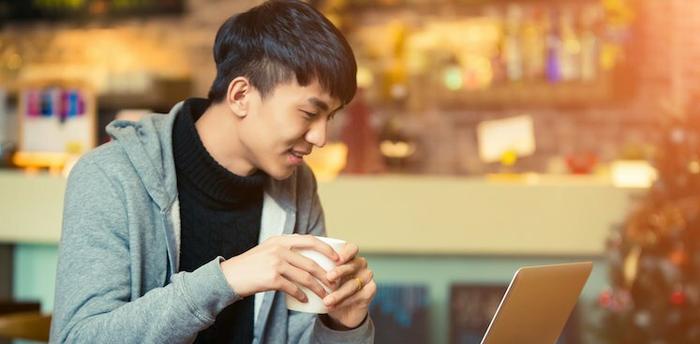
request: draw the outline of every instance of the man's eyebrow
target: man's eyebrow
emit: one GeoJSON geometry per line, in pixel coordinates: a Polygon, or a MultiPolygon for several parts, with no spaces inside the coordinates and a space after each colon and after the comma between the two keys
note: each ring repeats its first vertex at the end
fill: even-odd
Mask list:
{"type": "Polygon", "coordinates": [[[310,97],[312,98],[308,98],[308,101],[319,109],[325,112],[329,110],[329,105],[325,102],[315,97],[310,97]]]}

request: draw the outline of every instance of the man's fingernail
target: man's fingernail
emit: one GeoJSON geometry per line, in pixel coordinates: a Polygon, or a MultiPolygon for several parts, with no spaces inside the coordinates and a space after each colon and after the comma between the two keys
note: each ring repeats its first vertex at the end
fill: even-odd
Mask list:
{"type": "Polygon", "coordinates": [[[332,281],[333,280],[334,280],[336,276],[335,272],[331,272],[327,273],[327,278],[332,281]]]}
{"type": "Polygon", "coordinates": [[[328,296],[326,297],[325,297],[323,301],[324,301],[324,304],[328,306],[329,305],[332,303],[333,299],[332,297],[328,296]]]}

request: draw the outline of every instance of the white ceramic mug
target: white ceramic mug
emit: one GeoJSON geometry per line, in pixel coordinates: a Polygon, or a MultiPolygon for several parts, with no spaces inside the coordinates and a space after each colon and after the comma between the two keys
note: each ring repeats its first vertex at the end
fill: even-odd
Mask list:
{"type": "MultiPolygon", "coordinates": [[[[289,295],[286,295],[286,304],[288,309],[303,312],[321,314],[327,313],[328,311],[322,299],[312,291],[300,285],[300,287],[307,297],[308,302],[304,303],[289,295]]],[[[335,262],[323,254],[317,251],[309,249],[306,249],[297,251],[302,255],[314,261],[326,271],[330,271],[336,266],[335,262]]],[[[343,240],[316,236],[314,237],[329,245],[339,254],[346,242],[343,240]]],[[[327,288],[323,283],[319,282],[326,290],[329,294],[332,290],[327,288]]]]}

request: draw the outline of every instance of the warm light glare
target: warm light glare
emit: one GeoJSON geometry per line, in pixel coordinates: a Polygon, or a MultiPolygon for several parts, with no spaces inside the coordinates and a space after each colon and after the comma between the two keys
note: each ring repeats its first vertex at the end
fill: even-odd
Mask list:
{"type": "Polygon", "coordinates": [[[639,160],[641,161],[614,161],[611,168],[612,174],[612,181],[614,186],[618,187],[641,188],[649,188],[657,178],[657,171],[646,161],[639,160]]]}
{"type": "Polygon", "coordinates": [[[384,156],[391,158],[406,158],[412,155],[415,151],[415,145],[411,143],[399,141],[395,142],[389,140],[381,141],[380,150],[384,156]]]}
{"type": "Polygon", "coordinates": [[[358,87],[363,88],[368,88],[372,86],[374,82],[374,78],[372,73],[371,70],[365,67],[358,67],[357,74],[357,83],[358,87]]]}
{"type": "Polygon", "coordinates": [[[314,150],[305,160],[314,173],[316,177],[319,181],[329,181],[335,179],[338,174],[345,168],[347,161],[348,147],[343,143],[338,142],[328,144],[322,148],[314,150]]]}

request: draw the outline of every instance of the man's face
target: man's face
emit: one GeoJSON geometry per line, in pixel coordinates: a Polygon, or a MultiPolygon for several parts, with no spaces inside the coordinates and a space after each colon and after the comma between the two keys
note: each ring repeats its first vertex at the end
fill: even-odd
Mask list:
{"type": "Polygon", "coordinates": [[[331,98],[329,94],[322,89],[318,82],[313,82],[306,86],[301,86],[295,81],[279,85],[262,100],[256,89],[251,94],[247,117],[241,122],[240,138],[247,152],[247,158],[252,165],[262,170],[275,179],[280,180],[288,178],[294,171],[297,166],[303,163],[303,156],[308,155],[315,146],[320,148],[326,144],[327,123],[340,106],[340,100],[331,98]]]}

